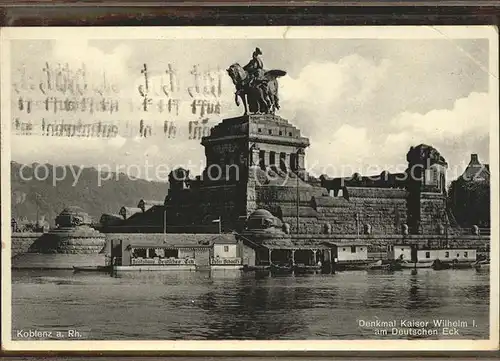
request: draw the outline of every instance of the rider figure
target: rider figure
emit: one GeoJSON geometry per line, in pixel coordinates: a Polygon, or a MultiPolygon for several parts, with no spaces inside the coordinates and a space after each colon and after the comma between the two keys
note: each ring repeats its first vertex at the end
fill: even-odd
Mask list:
{"type": "Polygon", "coordinates": [[[258,56],[262,55],[261,50],[257,47],[253,53],[252,58],[247,65],[242,68],[248,73],[249,77],[248,84],[251,86],[257,86],[265,80],[263,66],[263,60],[258,56]]]}

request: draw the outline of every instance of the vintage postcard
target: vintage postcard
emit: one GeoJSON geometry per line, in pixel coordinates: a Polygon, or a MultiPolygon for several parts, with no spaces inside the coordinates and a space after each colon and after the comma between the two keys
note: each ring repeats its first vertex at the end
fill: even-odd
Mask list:
{"type": "Polygon", "coordinates": [[[498,29],[485,26],[430,27],[400,27],[6,28],[1,29],[2,283],[2,346],[7,350],[149,350],[197,351],[408,350],[495,350],[498,346],[498,202],[499,188],[498,29]]]}

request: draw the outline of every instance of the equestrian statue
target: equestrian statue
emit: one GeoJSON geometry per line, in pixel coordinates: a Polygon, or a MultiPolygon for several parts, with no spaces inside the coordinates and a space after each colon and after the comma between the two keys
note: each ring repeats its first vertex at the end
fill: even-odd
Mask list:
{"type": "Polygon", "coordinates": [[[239,99],[242,100],[245,110],[245,115],[250,113],[259,114],[274,114],[279,109],[278,86],[277,78],[286,75],[286,72],[281,70],[264,70],[262,59],[259,56],[263,54],[260,49],[256,48],[249,63],[243,67],[236,63],[232,64],[227,70],[228,75],[230,76],[236,88],[235,97],[235,102],[239,107],[239,99]]]}

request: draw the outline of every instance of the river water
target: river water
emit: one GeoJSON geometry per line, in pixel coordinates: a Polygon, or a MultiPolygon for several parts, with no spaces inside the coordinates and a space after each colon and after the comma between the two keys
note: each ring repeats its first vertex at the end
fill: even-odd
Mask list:
{"type": "Polygon", "coordinates": [[[115,277],[105,274],[80,273],[74,274],[70,271],[12,271],[12,331],[23,329],[56,329],[67,328],[87,330],[89,339],[112,340],[137,339],[170,340],[177,339],[195,340],[236,339],[272,340],[293,339],[380,339],[415,338],[440,339],[448,338],[487,339],[489,332],[489,274],[472,270],[443,270],[420,269],[395,272],[346,271],[331,275],[322,274],[274,276],[234,271],[191,272],[187,271],[156,273],[152,272],[130,273],[115,277]],[[399,328],[407,328],[406,320],[429,321],[438,320],[467,322],[457,328],[458,335],[443,334],[441,326],[438,335],[406,335],[392,334],[389,327],[387,335],[376,334],[379,326],[367,326],[367,321],[395,321],[399,328]]]}

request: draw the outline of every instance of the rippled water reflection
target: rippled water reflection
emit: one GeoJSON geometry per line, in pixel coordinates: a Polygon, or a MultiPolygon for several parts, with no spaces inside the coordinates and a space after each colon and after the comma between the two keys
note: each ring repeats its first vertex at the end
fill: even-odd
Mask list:
{"type": "Polygon", "coordinates": [[[279,276],[274,277],[236,271],[199,272],[131,273],[115,278],[105,274],[74,274],[70,271],[13,271],[13,329],[58,327],[91,328],[91,338],[98,339],[326,339],[395,338],[399,336],[376,336],[373,329],[360,327],[358,320],[441,319],[475,321],[477,326],[461,329],[460,338],[487,339],[489,330],[489,274],[468,270],[453,270],[437,271],[421,269],[415,273],[409,270],[391,273],[358,271],[342,272],[332,275],[279,276]]]}

